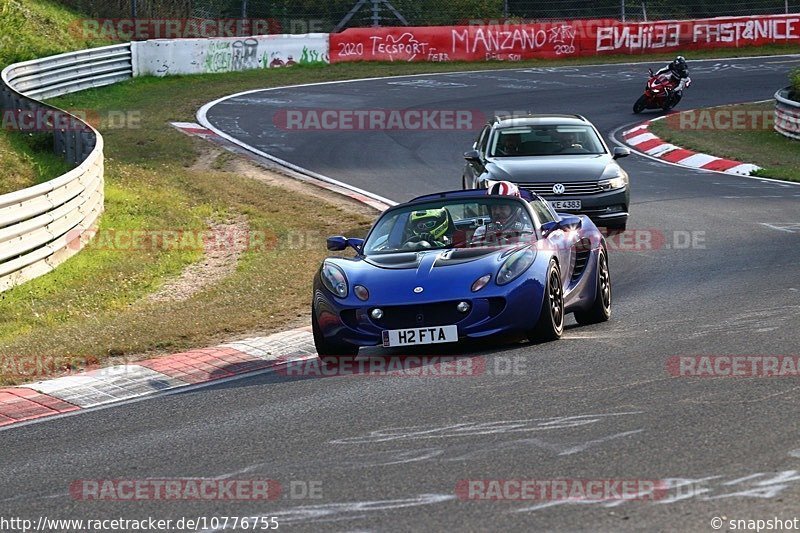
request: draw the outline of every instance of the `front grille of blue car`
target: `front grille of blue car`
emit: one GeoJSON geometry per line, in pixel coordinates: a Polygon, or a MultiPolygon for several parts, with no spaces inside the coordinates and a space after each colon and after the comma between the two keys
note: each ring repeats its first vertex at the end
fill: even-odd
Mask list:
{"type": "MultiPolygon", "coordinates": [[[[476,301],[471,301],[473,308],[467,313],[460,312],[455,308],[461,300],[416,305],[392,306],[380,307],[384,313],[383,319],[371,321],[383,329],[399,329],[451,325],[456,324],[470,316],[476,305],[476,301]]],[[[488,316],[497,316],[505,307],[505,299],[498,297],[488,299],[488,316]]],[[[355,313],[346,317],[343,311],[342,318],[349,326],[355,318],[355,313]]]]}
{"type": "Polygon", "coordinates": [[[456,308],[458,301],[449,301],[429,304],[417,305],[382,307],[384,314],[382,319],[374,322],[386,329],[395,329],[451,325],[459,322],[468,316],[468,313],[459,312],[456,308]]]}

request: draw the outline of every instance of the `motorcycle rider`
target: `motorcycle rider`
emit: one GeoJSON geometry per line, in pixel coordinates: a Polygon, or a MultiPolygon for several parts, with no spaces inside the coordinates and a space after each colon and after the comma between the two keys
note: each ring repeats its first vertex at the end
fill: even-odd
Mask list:
{"type": "Polygon", "coordinates": [[[685,58],[679,55],[671,62],[666,66],[656,72],[656,76],[663,74],[669,73],[672,81],[676,86],[669,91],[670,103],[670,108],[678,104],[682,97],[683,89],[687,87],[691,84],[691,78],[689,77],[688,68],[685,58]]]}

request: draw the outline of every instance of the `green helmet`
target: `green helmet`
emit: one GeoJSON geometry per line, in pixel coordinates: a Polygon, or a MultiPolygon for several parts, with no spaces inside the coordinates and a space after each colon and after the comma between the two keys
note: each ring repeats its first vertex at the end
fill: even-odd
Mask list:
{"type": "Polygon", "coordinates": [[[443,208],[415,211],[411,213],[409,220],[409,229],[413,235],[430,234],[435,240],[442,240],[447,231],[449,219],[447,210],[443,208]]]}

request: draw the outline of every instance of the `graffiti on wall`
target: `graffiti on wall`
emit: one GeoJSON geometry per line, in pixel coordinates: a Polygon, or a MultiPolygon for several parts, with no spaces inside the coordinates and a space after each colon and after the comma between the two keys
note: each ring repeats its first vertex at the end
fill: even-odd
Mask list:
{"type": "Polygon", "coordinates": [[[324,51],[307,45],[299,46],[290,46],[286,40],[259,40],[255,38],[248,38],[234,41],[212,41],[208,43],[204,52],[203,69],[204,73],[214,73],[283,67],[301,64],[328,63],[328,54],[324,51]]]}
{"type": "Polygon", "coordinates": [[[204,70],[208,73],[212,73],[238,71],[259,68],[258,53],[259,41],[253,38],[248,39],[229,41],[211,41],[207,46],[205,53],[204,70]]]}

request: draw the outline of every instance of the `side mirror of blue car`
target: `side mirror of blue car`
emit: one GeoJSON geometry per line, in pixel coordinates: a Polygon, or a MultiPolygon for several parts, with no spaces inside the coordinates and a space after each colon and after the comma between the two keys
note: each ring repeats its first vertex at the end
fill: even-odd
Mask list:
{"type": "Polygon", "coordinates": [[[364,239],[356,238],[349,238],[345,241],[347,241],[347,245],[353,248],[356,252],[360,254],[361,253],[361,249],[364,243],[364,239]]]}
{"type": "Polygon", "coordinates": [[[557,221],[552,221],[542,224],[540,230],[545,237],[554,231],[560,229],[565,231],[581,229],[582,225],[582,220],[579,216],[569,215],[564,215],[557,221]]]}
{"type": "Polygon", "coordinates": [[[582,220],[579,216],[571,215],[563,215],[558,223],[560,228],[566,231],[580,229],[582,226],[582,220]]]}
{"type": "Polygon", "coordinates": [[[347,239],[343,236],[333,236],[328,238],[326,242],[328,251],[342,251],[346,249],[348,245],[347,239]]]}
{"type": "Polygon", "coordinates": [[[543,236],[545,237],[555,230],[559,228],[559,223],[556,221],[550,221],[541,225],[541,231],[543,236]]]}
{"type": "Polygon", "coordinates": [[[364,242],[364,239],[354,238],[347,238],[343,236],[332,236],[327,239],[326,244],[329,251],[344,251],[348,246],[357,251],[355,252],[361,253],[361,248],[364,242]]]}

